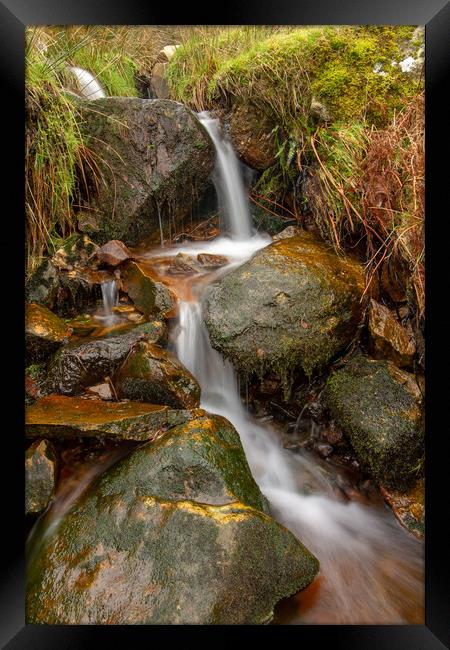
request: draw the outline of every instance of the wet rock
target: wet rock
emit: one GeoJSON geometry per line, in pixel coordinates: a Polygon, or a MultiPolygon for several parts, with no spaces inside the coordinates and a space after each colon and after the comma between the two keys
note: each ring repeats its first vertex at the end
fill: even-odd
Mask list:
{"type": "Polygon", "coordinates": [[[143,313],[146,317],[163,315],[171,311],[174,305],[174,301],[169,291],[165,285],[159,282],[154,281],[147,273],[145,267],[134,262],[127,262],[125,266],[121,270],[121,275],[123,282],[123,289],[128,295],[133,302],[136,308],[143,313]]]}
{"type": "Polygon", "coordinates": [[[166,341],[167,329],[162,321],[152,321],[109,337],[72,342],[58,350],[48,363],[46,387],[48,392],[66,395],[73,395],[80,394],[86,387],[103,381],[106,376],[111,377],[138,341],[144,339],[156,343],[166,341]]]}
{"type": "Polygon", "coordinates": [[[395,363],[399,367],[411,366],[415,355],[415,345],[413,340],[404,327],[400,325],[391,311],[386,307],[378,303],[373,298],[370,302],[369,315],[369,332],[371,337],[370,346],[371,354],[376,358],[382,359],[384,358],[389,359],[395,363]]]}
{"type": "Polygon", "coordinates": [[[391,507],[396,517],[403,526],[410,532],[419,538],[423,538],[425,531],[425,520],[424,479],[422,478],[415,483],[405,494],[380,485],[380,490],[385,500],[391,507]]]}
{"type": "Polygon", "coordinates": [[[361,265],[349,257],[339,259],[325,244],[317,241],[309,232],[273,243],[259,252],[249,261],[220,280],[209,288],[204,305],[204,318],[209,331],[212,344],[233,362],[241,373],[248,375],[253,372],[260,374],[276,373],[285,388],[289,388],[290,373],[300,367],[309,376],[327,365],[355,336],[363,315],[363,305],[360,300],[364,287],[364,272],[361,265]]]}
{"type": "Polygon", "coordinates": [[[87,236],[78,235],[70,238],[55,254],[52,258],[45,259],[26,281],[25,292],[27,302],[31,302],[41,304],[62,317],[75,317],[89,306],[94,306],[101,297],[100,285],[103,281],[114,279],[114,276],[106,271],[97,271],[93,268],[95,259],[94,254],[97,248],[87,236]]]}
{"type": "Polygon", "coordinates": [[[116,238],[128,245],[136,245],[147,237],[158,243],[162,236],[167,239],[174,235],[173,224],[181,224],[183,217],[190,212],[206,187],[214,162],[214,151],[208,135],[193,113],[182,104],[168,100],[150,100],[128,97],[109,97],[88,102],[79,101],[79,110],[81,118],[80,126],[88,144],[94,147],[97,154],[104,180],[99,186],[97,195],[91,199],[92,214],[96,216],[96,231],[90,235],[99,245],[116,238]]]}
{"type": "Polygon", "coordinates": [[[197,256],[197,260],[203,268],[211,269],[221,267],[226,265],[229,260],[225,256],[219,255],[215,255],[204,253],[199,253],[197,256]]]}
{"type": "Polygon", "coordinates": [[[114,397],[111,386],[108,382],[104,383],[91,386],[86,389],[87,392],[95,395],[101,399],[105,401],[110,401],[114,399],[114,397]]]}
{"type": "Polygon", "coordinates": [[[28,439],[45,436],[52,439],[93,438],[145,441],[150,440],[170,428],[186,421],[195,415],[196,411],[192,413],[186,410],[174,410],[166,406],[135,402],[111,402],[105,409],[105,404],[100,400],[85,399],[80,397],[70,397],[50,395],[36,401],[33,405],[26,407],[25,429],[28,439]]]}
{"type": "Polygon", "coordinates": [[[186,275],[198,273],[198,266],[194,259],[188,255],[180,252],[172,260],[168,269],[168,273],[176,275],[186,275]]]}
{"type": "Polygon", "coordinates": [[[71,331],[66,323],[44,306],[34,303],[26,304],[25,313],[25,333],[26,355],[28,363],[37,363],[45,359],[58,349],[71,335],[71,331]]]}
{"type": "Polygon", "coordinates": [[[298,235],[301,235],[303,232],[301,228],[300,227],[291,225],[287,227],[272,237],[273,241],[277,241],[288,238],[298,235]]]}
{"type": "Polygon", "coordinates": [[[324,458],[328,458],[333,452],[333,448],[331,445],[324,443],[318,443],[316,447],[319,454],[324,458]]]}
{"type": "Polygon", "coordinates": [[[51,258],[53,265],[60,270],[65,270],[70,271],[77,269],[86,268],[92,266],[93,257],[98,249],[98,246],[89,239],[87,235],[74,234],[67,239],[51,258]]]}
{"type": "Polygon", "coordinates": [[[414,376],[395,367],[391,362],[368,359],[359,353],[341,369],[331,375],[322,396],[322,400],[329,409],[334,420],[348,438],[360,462],[364,464],[374,478],[388,487],[401,490],[406,490],[416,476],[415,472],[419,461],[423,453],[424,435],[423,411],[421,404],[421,393],[414,376]]]}
{"type": "Polygon", "coordinates": [[[99,262],[106,264],[113,267],[117,266],[126,260],[131,258],[131,254],[128,248],[121,241],[115,240],[111,240],[96,251],[96,256],[99,262]]]}
{"type": "Polygon", "coordinates": [[[25,369],[25,393],[29,403],[45,395],[46,391],[45,387],[47,375],[46,374],[45,363],[41,363],[39,364],[32,364],[25,369]]]}
{"type": "Polygon", "coordinates": [[[276,152],[277,154],[275,135],[274,129],[275,125],[269,117],[254,106],[247,104],[237,104],[233,109],[229,119],[229,131],[232,142],[240,158],[248,165],[254,169],[260,170],[264,170],[273,165],[276,161],[276,152]]]}
{"type": "Polygon", "coordinates": [[[55,489],[57,474],[57,457],[52,443],[46,440],[39,440],[32,444],[27,450],[25,456],[25,508],[26,514],[38,514],[45,510],[49,502],[53,497],[55,489]]]}
{"type": "Polygon", "coordinates": [[[265,513],[265,501],[252,477],[237,432],[223,417],[205,415],[171,431],[154,443],[145,444],[102,474],[63,518],[53,538],[38,548],[28,572],[26,615],[27,623],[86,624],[253,624],[268,622],[277,601],[310,584],[318,570],[318,562],[289,531],[265,513]]]}
{"type": "Polygon", "coordinates": [[[198,407],[200,402],[200,386],[193,376],[178,360],[176,356],[158,346],[143,340],[137,344],[130,353],[114,378],[114,384],[119,397],[158,404],[165,404],[174,408],[185,408],[192,409],[198,407]]]}

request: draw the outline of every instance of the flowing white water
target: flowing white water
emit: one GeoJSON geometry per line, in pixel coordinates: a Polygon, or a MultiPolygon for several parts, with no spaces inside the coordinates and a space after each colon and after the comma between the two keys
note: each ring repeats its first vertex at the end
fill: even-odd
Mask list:
{"type": "Polygon", "coordinates": [[[220,129],[219,120],[211,118],[207,112],[198,113],[199,120],[208,132],[215,146],[217,156],[215,173],[213,177],[214,184],[219,198],[219,204],[225,214],[227,230],[232,237],[241,240],[249,239],[252,234],[251,220],[248,203],[246,198],[242,176],[237,158],[231,143],[228,139],[223,138],[220,129]]]}
{"type": "MultiPolygon", "coordinates": [[[[294,453],[283,448],[279,437],[270,425],[260,422],[248,414],[240,398],[235,372],[231,364],[212,348],[202,317],[200,294],[195,301],[180,301],[178,336],[175,344],[178,358],[194,375],[200,383],[202,394],[202,407],[206,410],[226,417],[238,430],[254,478],[270,502],[273,515],[291,530],[318,558],[321,564],[321,584],[318,602],[302,614],[301,622],[324,623],[392,623],[421,622],[410,617],[420,617],[423,594],[422,555],[421,544],[402,529],[387,508],[371,507],[354,502],[345,503],[337,499],[330,480],[330,473],[306,454],[294,453]]],[[[249,210],[243,210],[242,203],[245,199],[242,183],[234,184],[239,172],[237,159],[227,153],[226,164],[221,164],[220,171],[225,175],[220,184],[223,192],[227,211],[235,210],[233,201],[237,201],[237,215],[228,214],[235,239],[230,246],[230,269],[243,262],[268,242],[262,237],[248,238],[251,231],[249,210]],[[248,219],[246,227],[242,221],[248,219]]],[[[231,145],[221,140],[216,124],[203,114],[202,120],[209,130],[218,149],[218,156],[231,145]]],[[[210,243],[202,242],[202,251],[224,253],[225,237],[210,243]]],[[[188,244],[180,249],[188,253],[194,252],[197,245],[188,244]]]]}
{"type": "Polygon", "coordinates": [[[107,324],[111,324],[115,321],[115,316],[113,312],[113,307],[117,306],[118,300],[118,294],[117,285],[115,280],[111,280],[101,283],[102,298],[103,306],[102,315],[98,315],[95,317],[104,320],[107,324]]]}
{"type": "Polygon", "coordinates": [[[98,81],[94,77],[91,73],[79,67],[72,66],[68,69],[73,73],[77,80],[80,87],[80,91],[83,96],[84,97],[92,100],[102,98],[106,96],[98,81]]]}

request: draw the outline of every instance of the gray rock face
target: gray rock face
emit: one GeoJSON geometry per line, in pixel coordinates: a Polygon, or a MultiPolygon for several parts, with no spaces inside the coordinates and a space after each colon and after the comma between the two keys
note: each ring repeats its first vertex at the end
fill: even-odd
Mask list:
{"type": "Polygon", "coordinates": [[[306,586],[318,572],[318,561],[290,532],[266,514],[265,501],[252,477],[237,433],[226,419],[206,414],[168,432],[156,442],[143,445],[103,474],[64,516],[54,536],[38,546],[28,570],[26,617],[28,623],[65,624],[257,624],[269,621],[276,602],[306,586]]]}
{"type": "Polygon", "coordinates": [[[309,233],[280,240],[260,251],[249,261],[210,287],[204,305],[204,316],[213,346],[230,359],[242,374],[273,372],[287,386],[292,369],[302,368],[308,376],[323,367],[353,339],[362,317],[363,306],[360,300],[364,287],[364,272],[361,265],[350,258],[339,258],[324,244],[318,241],[309,233]]]}
{"type": "Polygon", "coordinates": [[[421,391],[413,375],[399,369],[388,361],[368,359],[362,355],[357,355],[342,368],[331,375],[322,396],[322,400],[329,409],[333,418],[349,439],[358,458],[377,480],[389,488],[404,490],[417,478],[417,471],[424,448],[424,431],[423,412],[421,406],[421,391]]]}
{"type": "Polygon", "coordinates": [[[213,148],[208,135],[190,110],[181,104],[168,100],[151,100],[121,97],[111,97],[88,102],[80,102],[80,110],[83,120],[80,125],[99,158],[103,177],[96,198],[92,200],[92,214],[97,215],[91,238],[101,244],[113,239],[121,240],[125,245],[136,245],[146,237],[158,242],[161,236],[160,229],[166,239],[174,235],[174,221],[181,226],[183,217],[188,214],[206,186],[214,161],[213,148]]]}

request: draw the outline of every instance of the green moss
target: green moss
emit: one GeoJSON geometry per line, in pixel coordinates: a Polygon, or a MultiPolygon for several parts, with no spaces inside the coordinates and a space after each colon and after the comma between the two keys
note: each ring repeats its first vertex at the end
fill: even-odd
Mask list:
{"type": "MultiPolygon", "coordinates": [[[[416,477],[415,467],[423,452],[423,426],[420,409],[417,400],[390,370],[391,364],[385,361],[374,361],[357,354],[344,368],[333,373],[328,380],[323,396],[323,400],[337,424],[349,438],[358,457],[376,479],[389,487],[397,489],[406,489],[416,477]]],[[[408,377],[408,373],[402,373],[403,381],[408,377]]]]}

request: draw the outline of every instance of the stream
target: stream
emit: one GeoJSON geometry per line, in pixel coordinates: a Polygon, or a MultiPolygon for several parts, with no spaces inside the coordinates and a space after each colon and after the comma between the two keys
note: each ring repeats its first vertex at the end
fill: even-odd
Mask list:
{"type": "MultiPolygon", "coordinates": [[[[169,344],[180,360],[195,376],[201,387],[201,405],[206,411],[224,416],[233,424],[240,436],[251,471],[262,492],[269,499],[272,515],[289,529],[320,560],[320,572],[311,585],[298,594],[280,603],[275,610],[274,624],[424,624],[424,575],[423,544],[403,529],[381,498],[372,501],[364,497],[344,500],[336,493],[335,485],[342,468],[305,450],[293,451],[284,448],[275,423],[250,415],[242,399],[233,365],[212,348],[202,317],[202,300],[209,285],[224,274],[243,263],[271,241],[270,236],[253,232],[250,213],[238,162],[230,144],[220,135],[217,122],[204,113],[198,116],[211,136],[217,151],[217,167],[214,180],[225,219],[227,234],[210,241],[192,242],[140,251],[140,261],[151,269],[156,278],[168,284],[178,297],[178,315],[172,321],[169,344]],[[172,276],[167,270],[172,258],[180,252],[194,256],[200,253],[219,254],[227,257],[229,263],[219,269],[186,276],[172,276]]],[[[115,301],[114,287],[104,287],[104,317],[109,318],[115,301]]],[[[46,517],[53,511],[58,514],[58,493],[46,517]]],[[[85,484],[91,481],[94,473],[90,467],[85,484]]]]}

